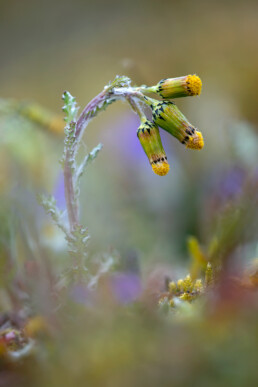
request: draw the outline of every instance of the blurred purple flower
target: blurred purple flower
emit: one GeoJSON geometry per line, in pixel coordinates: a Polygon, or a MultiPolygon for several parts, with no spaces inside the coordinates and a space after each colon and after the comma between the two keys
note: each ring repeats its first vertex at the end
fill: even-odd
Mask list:
{"type": "Polygon", "coordinates": [[[133,273],[127,272],[129,273],[116,273],[113,277],[111,283],[112,291],[114,295],[118,302],[125,304],[135,301],[141,294],[142,290],[141,280],[139,276],[139,275],[133,273]]]}
{"type": "Polygon", "coordinates": [[[225,174],[221,180],[221,181],[219,185],[219,194],[220,198],[226,200],[231,198],[240,193],[241,193],[243,184],[246,177],[246,173],[242,168],[235,166],[227,172],[225,174]]]}
{"type": "Polygon", "coordinates": [[[70,298],[75,302],[79,304],[82,304],[87,305],[91,304],[91,293],[87,286],[85,285],[75,285],[71,288],[70,293],[70,298]]]}
{"type": "Polygon", "coordinates": [[[120,154],[121,160],[127,163],[137,163],[141,160],[144,160],[146,157],[139,141],[137,137],[137,130],[140,125],[140,121],[138,117],[133,112],[129,112],[121,116],[117,120],[111,124],[107,125],[103,134],[103,143],[110,144],[113,148],[116,147],[115,152],[120,154]]]}
{"type": "Polygon", "coordinates": [[[60,210],[65,210],[66,206],[65,198],[64,183],[64,178],[63,173],[60,172],[59,176],[58,176],[56,184],[54,189],[53,196],[54,196],[56,200],[57,206],[60,210]]]}

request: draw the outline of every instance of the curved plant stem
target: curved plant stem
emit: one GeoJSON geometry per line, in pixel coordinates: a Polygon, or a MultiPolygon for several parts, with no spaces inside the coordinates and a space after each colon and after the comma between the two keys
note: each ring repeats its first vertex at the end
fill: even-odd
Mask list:
{"type": "Polygon", "coordinates": [[[139,104],[133,97],[129,96],[126,97],[126,98],[131,106],[135,113],[138,114],[139,117],[141,121],[143,121],[147,118],[146,117],[139,104]]]}
{"type": "Polygon", "coordinates": [[[69,225],[69,233],[68,238],[73,250],[73,266],[80,271],[83,266],[82,254],[84,254],[84,243],[83,238],[87,241],[88,236],[87,229],[84,229],[80,223],[79,199],[78,181],[78,171],[82,172],[87,163],[88,157],[95,158],[100,148],[96,147],[93,154],[89,154],[83,162],[78,166],[76,162],[76,157],[85,130],[90,121],[101,111],[112,102],[118,100],[123,100],[128,102],[135,113],[138,114],[141,121],[147,119],[141,107],[141,103],[146,103],[145,96],[138,90],[128,85],[127,87],[115,82],[103,88],[105,89],[91,100],[82,111],[78,119],[76,119],[77,110],[75,101],[71,95],[66,94],[67,99],[67,111],[69,115],[68,125],[66,134],[64,158],[64,180],[65,196],[69,225]],[[81,237],[82,243],[78,242],[81,237]]]}
{"type": "Polygon", "coordinates": [[[89,102],[80,115],[76,123],[74,133],[74,141],[72,147],[67,147],[65,155],[64,166],[64,178],[65,196],[67,208],[69,224],[70,232],[74,231],[80,224],[79,221],[79,203],[77,198],[75,194],[75,190],[73,174],[73,168],[76,168],[75,161],[75,157],[78,151],[80,144],[81,139],[86,128],[89,122],[97,113],[97,109],[100,105],[104,103],[107,98],[108,90],[104,90],[99,94],[90,102],[89,102]]]}
{"type": "Polygon", "coordinates": [[[79,144],[84,132],[91,118],[92,119],[97,113],[96,108],[103,103],[104,103],[107,98],[108,90],[104,90],[100,93],[89,102],[83,110],[78,119],[76,125],[75,135],[76,137],[76,141],[75,154],[78,149],[79,144]]]}

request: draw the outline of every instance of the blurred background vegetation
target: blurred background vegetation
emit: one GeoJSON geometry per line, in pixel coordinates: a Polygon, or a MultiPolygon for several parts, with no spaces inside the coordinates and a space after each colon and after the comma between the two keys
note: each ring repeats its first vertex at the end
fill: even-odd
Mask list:
{"type": "MultiPolygon", "coordinates": [[[[1,44],[0,65],[0,201],[1,275],[2,287],[8,286],[8,279],[18,272],[25,277],[35,272],[34,260],[45,259],[44,273],[48,272],[49,260],[60,266],[66,255],[66,242],[37,203],[35,194],[46,191],[55,195],[60,206],[64,206],[63,184],[59,162],[63,147],[63,133],[47,124],[37,124],[24,113],[24,102],[33,101],[53,113],[53,117],[61,115],[61,96],[64,90],[69,90],[82,108],[117,74],[127,75],[138,85],[143,84],[152,85],[164,78],[196,73],[204,81],[201,97],[181,99],[176,102],[192,124],[202,131],[206,145],[201,152],[188,151],[166,132],[161,133],[164,145],[171,167],[170,173],[162,178],[153,174],[136,136],[138,118],[126,105],[120,102],[114,104],[89,125],[84,138],[85,147],[88,151],[100,141],[105,145],[94,164],[87,170],[81,190],[82,223],[88,227],[91,235],[89,250],[90,255],[116,250],[123,260],[138,261],[143,273],[155,270],[172,274],[189,270],[188,238],[193,235],[213,260],[236,261],[236,266],[244,266],[257,256],[257,233],[258,140],[257,135],[258,113],[258,39],[258,1],[242,1],[132,0],[128,1],[108,0],[43,0],[0,0],[0,40],[1,44]]],[[[5,311],[13,307],[2,294],[1,309],[5,311]]],[[[155,336],[158,347],[158,354],[162,351],[161,341],[155,336]]],[[[121,340],[129,339],[121,329],[121,340]]],[[[46,305],[42,304],[38,311],[42,314],[46,305]]],[[[192,336],[190,347],[196,345],[192,336]]],[[[151,340],[148,331],[145,340],[151,340]]],[[[18,280],[16,287],[23,289],[18,280]]]]}
{"type": "MultiPolygon", "coordinates": [[[[202,152],[188,152],[177,144],[169,135],[162,133],[171,165],[171,173],[164,179],[154,176],[146,161],[135,134],[139,119],[124,105],[117,103],[92,123],[84,139],[89,149],[98,142],[104,143],[104,148],[93,168],[89,171],[82,190],[83,217],[92,234],[91,250],[107,249],[110,245],[122,249],[134,247],[150,260],[171,260],[185,256],[186,237],[194,233],[204,244],[209,237],[207,227],[217,215],[217,211],[206,216],[209,206],[215,195],[221,195],[220,183],[232,169],[246,167],[250,173],[249,165],[243,166],[243,153],[249,159],[248,145],[251,141],[241,128],[248,126],[253,135],[258,120],[257,111],[257,67],[258,61],[257,38],[257,2],[247,1],[179,1],[124,1],[32,1],[26,0],[22,1],[0,1],[1,70],[0,75],[1,97],[35,101],[60,115],[62,91],[67,89],[75,96],[82,108],[111,79],[117,74],[129,75],[137,84],[153,84],[165,77],[196,73],[203,79],[203,91],[201,97],[176,101],[189,120],[201,130],[205,137],[205,147],[202,152]],[[237,141],[241,148],[234,147],[237,141]]],[[[1,185],[6,187],[5,179],[12,180],[4,190],[16,195],[17,189],[28,188],[32,183],[49,191],[54,190],[58,180],[58,162],[62,147],[62,138],[38,131],[32,135],[21,130],[22,123],[11,136],[19,136],[19,150],[14,149],[9,164],[15,161],[27,176],[18,183],[10,171],[6,160],[1,163],[1,185]]],[[[14,116],[5,125],[13,125],[14,116]]],[[[7,139],[8,145],[13,140],[7,139]]]]}

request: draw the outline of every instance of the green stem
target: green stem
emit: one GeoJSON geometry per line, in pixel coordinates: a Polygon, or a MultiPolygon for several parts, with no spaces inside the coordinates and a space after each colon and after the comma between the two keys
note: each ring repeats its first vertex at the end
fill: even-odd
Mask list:
{"type": "Polygon", "coordinates": [[[140,117],[141,122],[146,120],[146,117],[144,113],[139,105],[139,103],[135,101],[135,99],[129,96],[126,97],[126,98],[132,108],[137,115],[138,113],[139,119],[140,117]]]}
{"type": "Polygon", "coordinates": [[[139,86],[141,87],[137,87],[136,90],[137,91],[144,93],[144,92],[151,93],[155,93],[156,91],[156,86],[146,87],[148,86],[139,86]]]}

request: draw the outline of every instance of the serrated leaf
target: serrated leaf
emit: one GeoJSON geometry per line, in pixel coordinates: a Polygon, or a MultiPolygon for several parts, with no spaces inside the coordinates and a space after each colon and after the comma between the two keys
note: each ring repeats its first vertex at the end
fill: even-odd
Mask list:
{"type": "Polygon", "coordinates": [[[106,87],[106,89],[111,89],[115,87],[129,87],[131,84],[131,79],[126,76],[121,76],[117,75],[113,81],[109,82],[109,83],[106,87]]]}
{"type": "Polygon", "coordinates": [[[85,157],[80,165],[77,169],[76,178],[76,184],[78,184],[79,180],[83,174],[88,164],[94,160],[97,156],[101,149],[102,149],[103,145],[100,143],[88,154],[85,157]]]}
{"type": "Polygon", "coordinates": [[[37,196],[38,203],[45,209],[46,213],[50,215],[55,224],[67,235],[69,235],[68,231],[65,225],[63,220],[64,212],[59,210],[57,206],[56,207],[56,202],[55,198],[51,195],[46,195],[42,194],[37,196]]]}
{"type": "Polygon", "coordinates": [[[65,91],[62,96],[63,102],[64,100],[64,105],[62,109],[66,114],[65,118],[63,119],[68,123],[70,123],[72,121],[76,121],[79,107],[77,105],[75,97],[74,97],[67,91],[65,91]]]}

